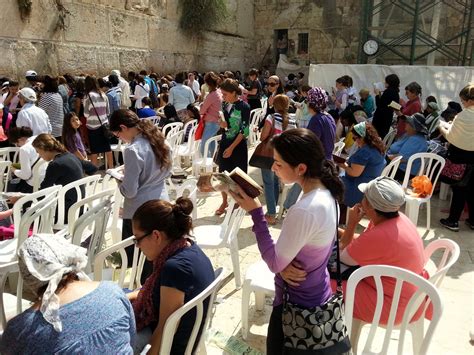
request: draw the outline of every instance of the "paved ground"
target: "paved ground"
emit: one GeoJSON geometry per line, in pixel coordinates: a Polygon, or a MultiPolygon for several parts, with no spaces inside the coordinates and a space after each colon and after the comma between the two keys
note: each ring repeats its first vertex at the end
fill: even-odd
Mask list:
{"type": "MultiPolygon", "coordinates": [[[[457,233],[449,231],[439,226],[438,220],[446,215],[440,211],[449,208],[449,202],[439,200],[436,195],[432,201],[432,229],[426,233],[426,209],[421,211],[418,230],[426,246],[432,240],[443,238],[449,238],[459,244],[461,249],[461,254],[457,263],[448,273],[441,287],[444,309],[443,317],[435,333],[430,349],[429,354],[474,354],[474,346],[469,341],[469,332],[474,330],[473,314],[474,304],[474,232],[462,223],[461,231],[457,233]]],[[[235,287],[234,279],[231,279],[219,293],[218,298],[221,302],[217,307],[212,323],[212,329],[220,332],[210,336],[208,347],[208,353],[212,354],[233,353],[242,353],[246,343],[252,348],[264,353],[265,349],[266,332],[271,308],[271,300],[267,298],[264,312],[255,311],[252,298],[252,305],[249,316],[250,320],[250,333],[245,343],[241,342],[241,290],[235,287]],[[241,347],[236,350],[222,350],[228,338],[227,349],[241,347]]],[[[241,272],[243,276],[249,265],[261,259],[256,243],[254,235],[251,230],[252,225],[250,216],[246,215],[244,219],[238,237],[241,272]]],[[[220,193],[200,194],[198,200],[198,218],[194,225],[222,223],[223,218],[214,216],[214,212],[220,204],[220,193]]],[[[224,266],[228,274],[233,270],[228,249],[205,251],[210,257],[215,267],[224,266]]],[[[272,237],[278,238],[281,223],[271,228],[272,237]]],[[[257,181],[261,182],[259,172],[251,169],[250,173],[257,181]]],[[[393,347],[390,353],[396,353],[393,347]]]]}

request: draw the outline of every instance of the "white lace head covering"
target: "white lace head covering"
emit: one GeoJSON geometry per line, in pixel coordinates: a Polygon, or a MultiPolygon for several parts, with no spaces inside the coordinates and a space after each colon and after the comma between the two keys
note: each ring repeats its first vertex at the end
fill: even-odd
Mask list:
{"type": "Polygon", "coordinates": [[[37,292],[42,286],[48,285],[42,297],[40,310],[47,322],[53,325],[54,329],[58,332],[62,332],[62,325],[59,315],[59,310],[60,302],[59,298],[55,293],[60,282],[66,273],[75,272],[81,280],[89,280],[86,274],[81,271],[87,264],[87,249],[71,244],[62,237],[51,234],[37,234],[26,240],[19,249],[18,254],[19,269],[24,282],[32,291],[37,292]]]}

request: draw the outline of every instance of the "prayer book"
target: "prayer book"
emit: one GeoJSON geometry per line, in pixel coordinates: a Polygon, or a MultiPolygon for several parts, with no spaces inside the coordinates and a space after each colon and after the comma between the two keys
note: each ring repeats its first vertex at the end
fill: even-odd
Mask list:
{"type": "Polygon", "coordinates": [[[393,108],[393,109],[398,111],[400,110],[402,106],[398,103],[394,101],[392,101],[388,106],[388,107],[393,108]]]}
{"type": "Polygon", "coordinates": [[[376,89],[382,92],[383,91],[385,90],[385,86],[383,82],[375,82],[374,84],[373,82],[374,89],[376,89]]]}
{"type": "Polygon", "coordinates": [[[212,175],[211,182],[213,188],[217,191],[222,191],[226,192],[230,191],[238,193],[236,186],[240,186],[245,193],[252,198],[257,197],[263,193],[263,189],[251,177],[238,167],[237,167],[230,172],[225,171],[222,173],[215,173],[212,175]]]}
{"type": "Polygon", "coordinates": [[[124,166],[123,165],[116,168],[106,170],[106,174],[110,175],[111,176],[120,181],[122,181],[124,177],[123,170],[124,170],[124,166]]]}
{"type": "Polygon", "coordinates": [[[338,155],[333,154],[333,159],[335,163],[339,163],[342,164],[346,162],[346,158],[343,157],[338,155]]]}

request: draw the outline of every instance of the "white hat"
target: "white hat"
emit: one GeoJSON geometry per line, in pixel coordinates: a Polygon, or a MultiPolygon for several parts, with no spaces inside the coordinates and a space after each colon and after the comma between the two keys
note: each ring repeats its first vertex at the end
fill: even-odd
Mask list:
{"type": "Polygon", "coordinates": [[[116,76],[120,77],[121,75],[120,71],[116,69],[112,70],[111,73],[112,75],[116,75],[116,76]]]}
{"type": "Polygon", "coordinates": [[[25,77],[36,77],[37,75],[37,73],[33,70],[28,70],[27,72],[26,70],[25,77]]]}
{"type": "Polygon", "coordinates": [[[6,81],[2,83],[2,87],[6,87],[9,86],[9,81],[6,81]]]}
{"type": "Polygon", "coordinates": [[[379,177],[367,183],[363,183],[358,185],[359,190],[364,193],[367,200],[374,209],[384,212],[396,212],[405,202],[405,194],[402,187],[398,182],[391,178],[383,176],[384,177],[379,177]]]}
{"type": "Polygon", "coordinates": [[[19,93],[22,97],[31,102],[36,102],[37,100],[36,94],[34,90],[28,87],[26,87],[19,90],[19,93]]]}

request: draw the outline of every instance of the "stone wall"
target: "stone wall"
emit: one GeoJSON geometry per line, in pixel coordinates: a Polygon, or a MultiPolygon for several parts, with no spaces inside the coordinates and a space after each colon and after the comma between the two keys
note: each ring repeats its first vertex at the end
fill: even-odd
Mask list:
{"type": "Polygon", "coordinates": [[[34,0],[31,14],[22,22],[20,15],[17,0],[2,0],[2,15],[3,23],[0,32],[0,75],[22,78],[26,70],[33,69],[40,73],[95,73],[102,75],[109,73],[111,69],[121,69],[123,73],[130,70],[151,69],[160,73],[194,69],[201,70],[244,70],[253,63],[253,58],[248,54],[254,51],[253,30],[253,0],[228,0],[229,18],[216,28],[204,33],[200,36],[187,37],[178,29],[179,17],[178,0],[34,0]],[[65,11],[63,27],[56,3],[63,4],[65,11]]]}

